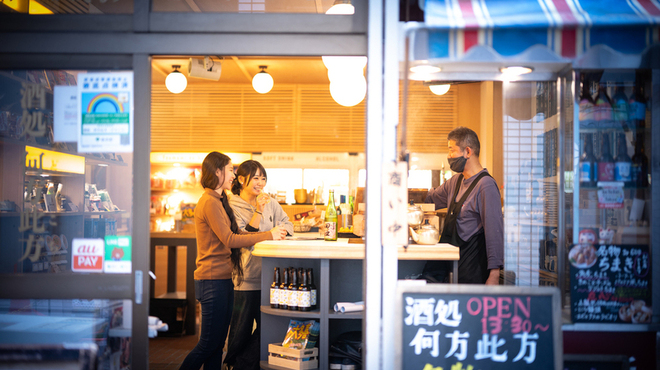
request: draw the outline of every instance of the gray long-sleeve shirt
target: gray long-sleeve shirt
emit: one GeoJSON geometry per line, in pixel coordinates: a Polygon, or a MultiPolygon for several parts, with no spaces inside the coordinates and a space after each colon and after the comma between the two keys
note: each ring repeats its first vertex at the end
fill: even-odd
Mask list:
{"type": "MultiPolygon", "coordinates": [[[[488,261],[488,269],[495,269],[503,267],[504,242],[503,221],[500,192],[496,182],[492,177],[486,176],[480,180],[466,200],[457,219],[457,228],[459,237],[466,241],[473,235],[482,228],[484,229],[488,261]]],[[[457,202],[481,172],[489,172],[484,169],[466,180],[464,178],[457,194],[453,194],[459,177],[458,173],[440,186],[430,191],[427,196],[425,202],[434,203],[436,209],[447,208],[453,196],[457,202]]]]}
{"type": "MultiPolygon", "coordinates": [[[[234,289],[242,291],[252,291],[261,289],[261,257],[253,256],[251,252],[254,250],[254,245],[241,249],[244,274],[242,284],[238,285],[238,280],[236,276],[232,276],[235,285],[234,289]]],[[[289,234],[293,235],[293,225],[285,212],[279,204],[272,198],[269,203],[265,205],[259,226],[259,231],[268,231],[282,222],[285,228],[289,234]]],[[[229,199],[229,203],[234,212],[237,224],[240,229],[245,230],[250,221],[253,216],[255,209],[238,195],[232,195],[229,199]]]]}

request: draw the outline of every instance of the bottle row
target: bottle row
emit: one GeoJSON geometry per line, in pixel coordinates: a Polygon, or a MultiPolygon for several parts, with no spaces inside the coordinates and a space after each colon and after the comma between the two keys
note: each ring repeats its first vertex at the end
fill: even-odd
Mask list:
{"type": "Polygon", "coordinates": [[[582,74],[582,87],[579,102],[579,118],[581,122],[592,122],[601,123],[600,126],[615,122],[625,126],[633,126],[629,128],[636,128],[645,127],[647,104],[648,99],[644,95],[643,76],[638,76],[639,83],[635,83],[630,96],[626,95],[625,86],[623,83],[618,83],[611,98],[607,91],[607,83],[597,82],[591,79],[600,80],[594,75],[582,74]],[[597,91],[595,98],[593,95],[593,90],[597,91]]]}
{"type": "Polygon", "coordinates": [[[635,135],[634,144],[634,153],[631,159],[628,153],[627,136],[623,133],[615,133],[617,143],[616,148],[616,158],[613,157],[610,142],[611,132],[604,132],[600,134],[585,134],[583,140],[583,150],[579,164],[579,177],[580,185],[586,187],[595,187],[598,181],[614,181],[623,182],[625,186],[633,186],[641,188],[648,186],[648,159],[645,153],[644,144],[644,134],[639,132],[635,135]],[[594,154],[594,139],[598,139],[600,135],[600,157],[596,158],[594,154]]]}
{"type": "Polygon", "coordinates": [[[293,267],[285,268],[281,274],[279,267],[274,267],[274,278],[270,288],[270,306],[274,308],[302,311],[309,311],[317,308],[317,290],[313,280],[313,268],[304,269],[303,267],[297,269],[293,267]]]}

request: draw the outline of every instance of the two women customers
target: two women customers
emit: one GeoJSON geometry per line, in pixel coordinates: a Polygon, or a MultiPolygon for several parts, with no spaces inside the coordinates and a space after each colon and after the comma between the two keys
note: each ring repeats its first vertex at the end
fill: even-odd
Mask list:
{"type": "MultiPolygon", "coordinates": [[[[205,158],[202,164],[201,184],[204,189],[195,209],[195,229],[197,241],[197,267],[194,273],[195,295],[201,306],[201,333],[199,342],[183,361],[180,369],[199,369],[203,364],[205,369],[220,369],[222,364],[223,349],[234,306],[234,284],[232,280],[232,273],[236,276],[245,278],[244,267],[239,262],[243,257],[238,252],[232,259],[232,250],[250,247],[258,242],[266,240],[281,240],[287,235],[286,227],[274,226],[267,231],[255,232],[247,232],[240,229],[234,212],[230,205],[228,192],[232,187],[235,177],[230,157],[218,152],[211,152],[205,158]]],[[[263,215],[266,203],[259,206],[263,215]]],[[[243,177],[244,186],[248,179],[243,177]]]]}

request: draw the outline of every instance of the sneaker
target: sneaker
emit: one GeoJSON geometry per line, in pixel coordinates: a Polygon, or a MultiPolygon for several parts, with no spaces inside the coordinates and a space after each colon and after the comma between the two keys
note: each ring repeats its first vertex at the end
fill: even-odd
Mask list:
{"type": "Polygon", "coordinates": [[[357,363],[352,360],[348,358],[344,358],[341,365],[341,370],[356,370],[358,366],[357,367],[357,363]]]}
{"type": "Polygon", "coordinates": [[[342,359],[340,358],[334,357],[330,357],[329,360],[329,369],[332,370],[341,370],[342,368],[342,359]]]}

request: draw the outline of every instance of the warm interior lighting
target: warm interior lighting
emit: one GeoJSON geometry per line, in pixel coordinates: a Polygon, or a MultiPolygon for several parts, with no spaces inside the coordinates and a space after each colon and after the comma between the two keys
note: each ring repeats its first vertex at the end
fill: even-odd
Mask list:
{"type": "Polygon", "coordinates": [[[367,63],[367,57],[363,56],[322,56],[322,60],[324,64],[328,70],[340,69],[344,69],[359,70],[362,72],[367,63]]]}
{"type": "Polygon", "coordinates": [[[430,85],[429,87],[432,93],[436,95],[442,95],[446,94],[449,90],[451,85],[449,84],[442,84],[438,85],[430,85]]]}
{"type": "Polygon", "coordinates": [[[252,81],[252,85],[255,91],[261,94],[265,94],[269,92],[273,87],[274,83],[272,76],[265,71],[268,66],[258,66],[262,70],[254,76],[252,81]]]}
{"type": "Polygon", "coordinates": [[[177,70],[180,68],[180,65],[172,65],[173,70],[166,78],[165,83],[167,88],[171,93],[178,94],[184,91],[187,85],[187,80],[185,76],[177,70]]]}
{"type": "Polygon", "coordinates": [[[52,14],[53,14],[53,12],[38,2],[34,0],[30,0],[29,3],[29,14],[35,15],[52,14]]]}
{"type": "Polygon", "coordinates": [[[350,0],[336,0],[331,8],[329,8],[327,12],[326,10],[326,14],[333,15],[353,15],[355,10],[354,6],[352,5],[350,0]]]}
{"type": "Polygon", "coordinates": [[[97,166],[102,167],[108,167],[108,164],[99,163],[98,165],[97,163],[97,166]]]}
{"type": "Polygon", "coordinates": [[[414,73],[424,74],[428,74],[440,72],[441,68],[436,66],[428,65],[418,65],[410,68],[410,71],[414,73]]]}
{"type": "Polygon", "coordinates": [[[346,78],[335,80],[330,82],[330,92],[333,99],[340,105],[348,107],[354,106],[361,102],[366,95],[366,79],[361,74],[350,78],[346,78]]]}
{"type": "Polygon", "coordinates": [[[504,67],[500,68],[500,72],[506,75],[513,76],[517,76],[519,75],[531,73],[534,69],[530,67],[518,66],[507,66],[509,67],[504,67]]]}

